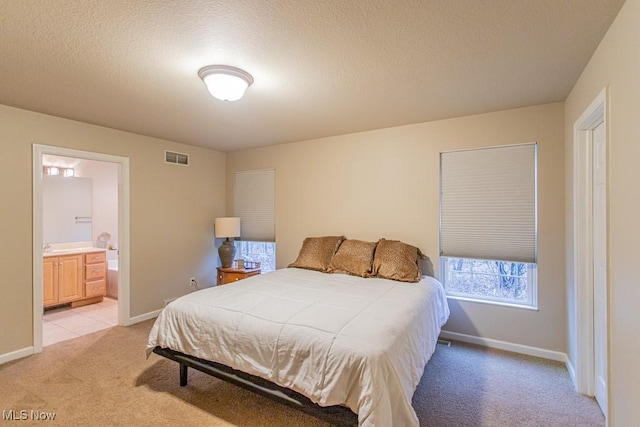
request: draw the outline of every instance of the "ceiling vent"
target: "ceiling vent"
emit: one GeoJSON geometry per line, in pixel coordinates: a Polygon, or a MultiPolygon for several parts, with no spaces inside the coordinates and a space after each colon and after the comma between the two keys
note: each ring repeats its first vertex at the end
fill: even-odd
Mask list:
{"type": "Polygon", "coordinates": [[[188,166],[189,164],[189,158],[188,154],[173,152],[165,150],[165,163],[167,163],[188,166]]]}

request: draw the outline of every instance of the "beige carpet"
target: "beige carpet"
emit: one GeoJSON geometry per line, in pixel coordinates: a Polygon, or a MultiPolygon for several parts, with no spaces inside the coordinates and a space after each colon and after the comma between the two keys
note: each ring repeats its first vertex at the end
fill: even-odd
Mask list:
{"type": "MultiPolygon", "coordinates": [[[[0,366],[0,408],[5,416],[12,410],[17,418],[23,409],[28,419],[18,425],[101,426],[323,426],[327,424],[293,409],[193,370],[189,370],[189,385],[183,389],[178,383],[178,364],[155,355],[146,360],[144,350],[152,320],[128,328],[117,327],[46,347],[43,353],[0,366]],[[36,421],[30,419],[32,410],[55,413],[55,421],[36,421]]],[[[602,426],[604,420],[593,400],[575,393],[561,364],[456,343],[451,348],[439,346],[414,396],[414,405],[423,426],[516,426],[520,425],[571,426],[602,426]]],[[[13,422],[0,419],[0,425],[9,425],[13,422]]]]}

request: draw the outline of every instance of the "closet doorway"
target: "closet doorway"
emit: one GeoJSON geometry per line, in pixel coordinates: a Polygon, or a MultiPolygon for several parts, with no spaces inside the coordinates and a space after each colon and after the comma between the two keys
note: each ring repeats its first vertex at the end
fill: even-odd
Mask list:
{"type": "Polygon", "coordinates": [[[573,270],[575,285],[575,297],[570,320],[575,326],[575,336],[569,336],[575,339],[575,384],[578,392],[595,397],[606,419],[609,405],[608,370],[608,350],[609,344],[608,333],[609,321],[608,298],[607,175],[607,97],[605,88],[596,97],[574,124],[573,157],[573,213],[574,239],[573,270]]]}

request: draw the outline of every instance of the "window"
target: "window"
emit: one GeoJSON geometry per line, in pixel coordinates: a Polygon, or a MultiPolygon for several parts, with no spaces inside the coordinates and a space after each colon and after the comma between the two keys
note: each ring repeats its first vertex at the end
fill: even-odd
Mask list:
{"type": "Polygon", "coordinates": [[[251,261],[256,261],[261,263],[262,272],[268,272],[276,269],[275,219],[275,170],[271,169],[239,172],[234,173],[234,215],[241,218],[241,239],[234,241],[237,249],[236,257],[251,261]]]}
{"type": "Polygon", "coordinates": [[[461,298],[537,308],[537,242],[536,199],[537,195],[536,162],[537,145],[533,143],[480,149],[445,152],[440,155],[440,233],[441,279],[449,296],[461,298]]]}
{"type": "Polygon", "coordinates": [[[276,269],[275,260],[275,252],[276,246],[275,242],[260,242],[236,240],[235,242],[235,246],[237,250],[236,254],[236,258],[250,261],[261,262],[261,270],[263,273],[273,271],[276,269]]]}
{"type": "Polygon", "coordinates": [[[524,305],[533,307],[537,305],[537,296],[535,292],[536,274],[536,264],[529,263],[497,261],[441,257],[441,276],[446,286],[448,295],[454,296],[466,299],[484,300],[508,304],[524,305]]]}

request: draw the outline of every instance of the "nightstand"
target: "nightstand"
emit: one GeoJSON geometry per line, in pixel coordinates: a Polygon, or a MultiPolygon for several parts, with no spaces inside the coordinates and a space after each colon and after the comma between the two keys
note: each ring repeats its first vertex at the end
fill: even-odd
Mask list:
{"type": "Polygon", "coordinates": [[[249,268],[245,269],[231,268],[227,268],[217,267],[217,285],[222,285],[227,284],[244,279],[248,277],[256,275],[261,273],[261,268],[249,268]]]}

